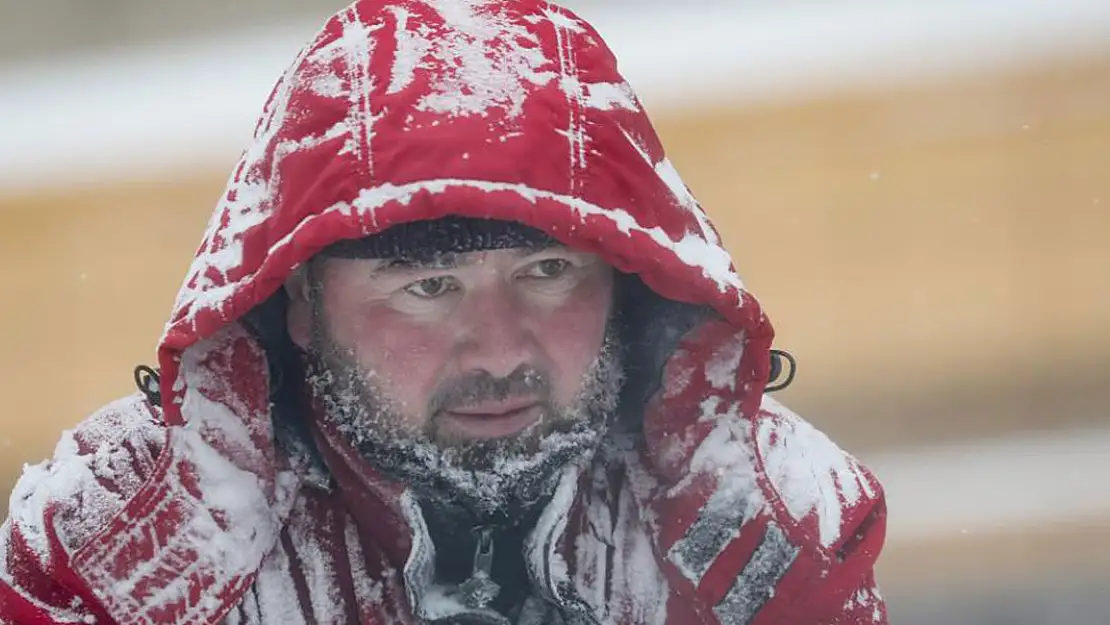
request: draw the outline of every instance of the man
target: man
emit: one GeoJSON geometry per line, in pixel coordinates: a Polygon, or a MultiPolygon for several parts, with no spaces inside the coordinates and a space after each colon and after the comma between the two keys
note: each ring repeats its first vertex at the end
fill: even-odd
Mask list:
{"type": "Polygon", "coordinates": [[[0,622],[22,624],[365,624],[374,623],[851,624],[887,622],[871,573],[884,536],[885,505],[876,479],[816,430],[767,395],[772,331],[757,302],[744,290],[713,228],[670,164],[646,116],[596,31],[570,12],[536,0],[362,0],[333,17],[278,82],[209,226],[159,345],[159,372],[143,379],[142,392],[109,405],[64,436],[52,461],[27,469],[12,497],[11,517],[0,533],[0,622]]]}

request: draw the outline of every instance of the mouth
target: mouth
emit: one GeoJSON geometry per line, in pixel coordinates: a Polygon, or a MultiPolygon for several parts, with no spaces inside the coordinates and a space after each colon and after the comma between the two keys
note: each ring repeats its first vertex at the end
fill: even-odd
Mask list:
{"type": "Polygon", "coordinates": [[[440,427],[444,427],[464,437],[478,439],[491,439],[507,437],[521,432],[539,421],[542,415],[540,403],[532,399],[501,402],[485,402],[443,411],[440,415],[440,427]]]}

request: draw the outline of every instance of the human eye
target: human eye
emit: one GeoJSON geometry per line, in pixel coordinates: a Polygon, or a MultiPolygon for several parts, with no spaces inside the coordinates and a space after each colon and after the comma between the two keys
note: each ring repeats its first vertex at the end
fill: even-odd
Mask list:
{"type": "Polygon", "coordinates": [[[571,264],[569,260],[562,258],[548,258],[534,262],[526,268],[522,275],[527,278],[546,279],[554,279],[562,276],[571,268],[571,264]]]}
{"type": "Polygon", "coordinates": [[[406,293],[421,299],[435,299],[443,296],[451,292],[458,290],[458,285],[450,276],[437,276],[422,279],[406,285],[402,290],[406,293]]]}

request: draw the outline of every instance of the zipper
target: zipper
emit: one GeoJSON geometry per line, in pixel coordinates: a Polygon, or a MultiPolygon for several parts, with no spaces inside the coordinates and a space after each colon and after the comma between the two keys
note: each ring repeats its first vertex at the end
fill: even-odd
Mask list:
{"type": "Polygon", "coordinates": [[[482,609],[487,608],[500,592],[500,587],[491,577],[494,553],[493,526],[480,526],[473,529],[477,537],[471,576],[460,587],[464,604],[471,609],[482,609]]]}

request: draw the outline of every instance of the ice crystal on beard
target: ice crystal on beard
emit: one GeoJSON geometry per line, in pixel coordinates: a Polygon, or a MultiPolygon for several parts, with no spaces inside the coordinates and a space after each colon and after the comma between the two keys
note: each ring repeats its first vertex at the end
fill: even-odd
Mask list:
{"type": "Polygon", "coordinates": [[[610,331],[595,361],[583,377],[582,390],[570,407],[544,417],[558,424],[551,433],[537,434],[538,424],[511,438],[443,444],[436,442],[428,433],[405,426],[395,404],[382,389],[382,378],[377,372],[363,370],[349,354],[333,353],[335,364],[314,363],[308,380],[324,408],[326,418],[346,440],[377,470],[433,498],[460,504],[482,518],[516,504],[537,500],[552,489],[558,468],[589,455],[598,446],[615,411],[623,379],[619,345],[615,330],[610,331]]]}

